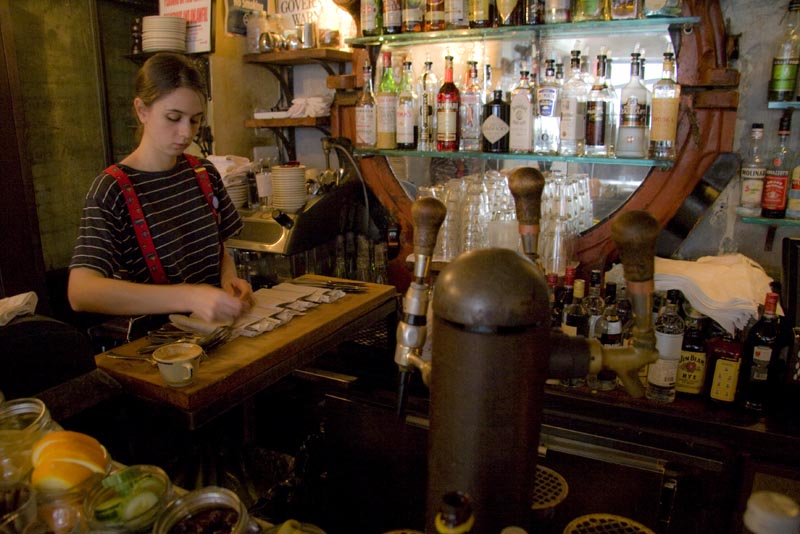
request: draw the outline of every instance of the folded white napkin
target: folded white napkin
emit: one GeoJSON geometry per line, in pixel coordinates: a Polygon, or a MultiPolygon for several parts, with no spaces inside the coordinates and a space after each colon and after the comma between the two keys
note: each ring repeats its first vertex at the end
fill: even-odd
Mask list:
{"type": "Polygon", "coordinates": [[[38,297],[35,292],[29,292],[2,299],[0,299],[0,326],[4,326],[17,316],[30,314],[34,314],[38,301],[38,297]]]}
{"type": "Polygon", "coordinates": [[[298,97],[293,99],[292,104],[288,110],[288,115],[293,118],[302,117],[322,117],[330,115],[330,110],[333,100],[333,94],[307,97],[298,97]]]}

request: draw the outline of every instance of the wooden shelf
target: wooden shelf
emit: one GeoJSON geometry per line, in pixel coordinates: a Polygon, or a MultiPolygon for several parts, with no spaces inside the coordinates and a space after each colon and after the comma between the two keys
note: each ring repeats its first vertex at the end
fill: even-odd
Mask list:
{"type": "Polygon", "coordinates": [[[261,128],[259,127],[274,128],[303,127],[325,127],[330,125],[330,116],[323,117],[307,117],[268,119],[249,119],[245,120],[245,127],[250,128],[261,128]]]}
{"type": "Polygon", "coordinates": [[[337,49],[321,48],[304,49],[277,51],[265,53],[244,54],[244,61],[250,63],[257,63],[290,66],[312,64],[321,62],[338,63],[345,63],[353,60],[353,52],[347,51],[337,49]]]}

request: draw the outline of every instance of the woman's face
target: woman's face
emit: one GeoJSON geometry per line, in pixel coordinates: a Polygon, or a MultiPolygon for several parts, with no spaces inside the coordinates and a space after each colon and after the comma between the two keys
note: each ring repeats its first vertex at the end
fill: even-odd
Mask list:
{"type": "Polygon", "coordinates": [[[142,142],[146,142],[153,148],[171,157],[176,157],[184,152],[191,143],[199,128],[203,119],[204,111],[203,97],[197,92],[188,88],[178,88],[154,101],[149,107],[137,97],[134,102],[135,108],[143,127],[143,135],[142,142]]]}

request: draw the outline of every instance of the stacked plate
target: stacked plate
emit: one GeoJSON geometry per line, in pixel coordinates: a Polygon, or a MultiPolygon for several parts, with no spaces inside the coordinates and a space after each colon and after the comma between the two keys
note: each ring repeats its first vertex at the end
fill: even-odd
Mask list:
{"type": "Polygon", "coordinates": [[[142,50],[146,52],[167,51],[186,52],[186,19],[172,16],[145,16],[142,21],[142,50]]]}
{"type": "Polygon", "coordinates": [[[306,199],[305,166],[301,165],[288,166],[288,165],[272,167],[271,177],[272,181],[273,202],[272,203],[274,208],[293,213],[300,211],[306,203],[306,199]]]}
{"type": "Polygon", "coordinates": [[[237,209],[243,207],[248,200],[249,188],[246,174],[236,174],[238,175],[228,176],[223,180],[225,184],[225,188],[233,204],[237,209]]]}

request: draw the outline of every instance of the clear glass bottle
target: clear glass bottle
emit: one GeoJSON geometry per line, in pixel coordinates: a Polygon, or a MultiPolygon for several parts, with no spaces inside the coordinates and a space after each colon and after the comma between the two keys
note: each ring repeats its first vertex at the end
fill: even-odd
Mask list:
{"type": "Polygon", "coordinates": [[[446,29],[460,29],[469,27],[469,9],[468,0],[445,0],[445,25],[446,29]]]}
{"type": "Polygon", "coordinates": [[[355,127],[356,133],[355,148],[364,149],[370,149],[375,148],[377,140],[376,133],[376,105],[373,90],[372,69],[370,65],[366,64],[362,67],[363,87],[355,106],[355,127]]]}
{"type": "Polygon", "coordinates": [[[768,88],[768,101],[790,101],[795,98],[797,87],[796,81],[800,59],[800,0],[791,0],[789,4],[789,11],[784,20],[785,27],[783,33],[777,42],[773,58],[771,76],[768,88]]]}
{"type": "Polygon", "coordinates": [[[741,163],[740,172],[740,203],[737,209],[738,214],[744,216],[759,217],[761,210],[761,201],[766,170],[766,164],[761,153],[761,144],[763,137],[763,123],[753,123],[751,127],[750,140],[750,146],[747,154],[741,163]]]}
{"type": "Polygon", "coordinates": [[[483,121],[481,126],[482,142],[482,151],[492,153],[506,153],[509,151],[510,113],[510,107],[503,98],[503,91],[498,89],[493,92],[493,97],[488,103],[484,105],[483,116],[483,121]]]}
{"type": "Polygon", "coordinates": [[[545,0],[544,19],[545,24],[564,23],[571,22],[571,9],[572,5],[571,0],[545,0]]]}
{"type": "Polygon", "coordinates": [[[560,132],[558,154],[564,156],[583,156],[585,139],[586,101],[591,87],[585,82],[581,74],[581,50],[572,50],[570,64],[571,74],[562,87],[559,101],[560,105],[560,132]]]}
{"type": "Polygon", "coordinates": [[[445,29],[445,21],[444,0],[426,0],[424,18],[424,31],[436,31],[445,29]]]}
{"type": "Polygon", "coordinates": [[[493,100],[493,90],[492,69],[491,65],[488,63],[484,65],[484,70],[482,82],[482,103],[485,105],[493,100]]]}
{"type": "Polygon", "coordinates": [[[651,112],[652,112],[649,141],[649,157],[653,159],[672,161],[676,158],[675,146],[680,100],[681,86],[674,81],[675,71],[674,53],[666,51],[663,55],[662,72],[662,77],[653,87],[651,112]]]}
{"type": "Polygon", "coordinates": [[[403,72],[398,94],[398,102],[396,110],[396,143],[398,149],[407,150],[413,150],[417,148],[418,142],[418,131],[417,120],[419,112],[418,107],[418,98],[413,86],[413,67],[411,61],[405,60],[403,63],[403,72]]]}
{"type": "Polygon", "coordinates": [[[510,96],[509,151],[513,153],[531,153],[533,146],[534,94],[529,81],[529,71],[523,69],[520,73],[519,83],[512,91],[510,96]]]}
{"type": "Polygon", "coordinates": [[[375,36],[382,34],[382,5],[381,0],[363,0],[360,5],[360,24],[362,36],[375,36]]]}
{"type": "Polygon", "coordinates": [[[574,7],[572,20],[576,22],[589,21],[599,21],[606,20],[606,11],[605,0],[575,0],[575,7],[574,7]]]}
{"type": "Polygon", "coordinates": [[[561,87],[555,78],[554,59],[545,60],[545,79],[539,84],[535,92],[536,97],[534,127],[535,136],[534,145],[534,152],[538,154],[554,155],[558,153],[560,130],[560,97],[561,87]]]}
{"type": "Polygon", "coordinates": [[[437,94],[436,101],[437,126],[436,137],[436,147],[438,151],[449,152],[458,152],[460,134],[459,115],[460,93],[454,82],[453,71],[453,56],[447,55],[445,59],[444,81],[437,94]]]}
{"type": "Polygon", "coordinates": [[[642,0],[606,0],[607,4],[606,9],[610,20],[624,20],[641,18],[642,14],[641,8],[642,0]]]}
{"type": "Polygon", "coordinates": [[[402,29],[402,5],[401,0],[382,0],[383,20],[382,30],[384,34],[394,34],[401,33],[402,29]]]}
{"type": "Polygon", "coordinates": [[[651,400],[664,403],[674,402],[675,396],[675,386],[678,368],[681,356],[681,349],[685,327],[684,321],[678,313],[678,305],[679,293],[675,290],[669,290],[666,305],[663,312],[659,315],[654,326],[656,341],[656,348],[659,354],[657,361],[649,365],[647,379],[646,397],[651,400]]]}
{"type": "Polygon", "coordinates": [[[419,102],[418,135],[418,150],[423,151],[430,151],[435,150],[436,132],[436,98],[439,88],[439,84],[438,79],[432,68],[432,61],[428,59],[424,63],[424,68],[417,81],[417,93],[419,102]]]}
{"type": "Polygon", "coordinates": [[[683,0],[643,0],[643,15],[646,17],[678,17],[681,15],[683,0]]]}
{"type": "Polygon", "coordinates": [[[593,85],[587,97],[586,123],[585,128],[586,135],[584,152],[586,156],[603,157],[612,157],[616,134],[615,99],[606,82],[606,54],[597,55],[597,74],[593,85]]]}
{"type": "Polygon", "coordinates": [[[622,89],[621,94],[617,140],[615,151],[616,156],[622,158],[646,158],[648,149],[647,136],[647,130],[649,122],[648,111],[649,90],[643,84],[640,77],[640,52],[631,53],[630,80],[622,89]]]}
{"type": "Polygon", "coordinates": [[[460,117],[460,126],[461,130],[459,151],[480,151],[482,138],[481,135],[481,128],[483,111],[482,90],[478,75],[477,61],[468,61],[468,80],[463,91],[461,93],[459,109],[460,117]]]}
{"type": "Polygon", "coordinates": [[[376,96],[376,115],[377,133],[376,148],[381,149],[396,149],[396,111],[398,99],[398,94],[392,66],[392,54],[388,51],[383,51],[382,56],[383,65],[382,75],[376,96]]]}
{"type": "Polygon", "coordinates": [[[424,11],[424,4],[419,0],[402,0],[402,33],[410,33],[423,31],[424,11]]]}
{"type": "Polygon", "coordinates": [[[773,153],[767,167],[765,175],[761,201],[761,216],[767,218],[785,218],[787,194],[789,187],[789,174],[793,169],[792,155],[788,147],[788,143],[791,135],[791,122],[792,110],[785,110],[780,120],[778,133],[779,145],[773,153]]]}
{"type": "Polygon", "coordinates": [[[771,292],[766,295],[763,313],[759,319],[749,330],[744,345],[740,383],[739,402],[747,411],[762,412],[767,408],[769,388],[776,386],[776,372],[774,368],[780,347],[781,339],[781,333],[776,308],[779,297],[778,293],[771,292]]]}

